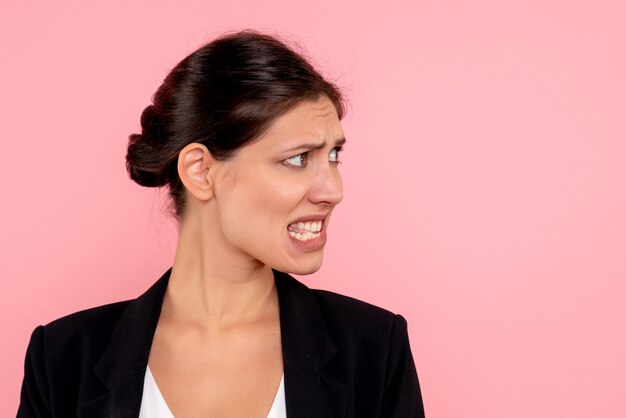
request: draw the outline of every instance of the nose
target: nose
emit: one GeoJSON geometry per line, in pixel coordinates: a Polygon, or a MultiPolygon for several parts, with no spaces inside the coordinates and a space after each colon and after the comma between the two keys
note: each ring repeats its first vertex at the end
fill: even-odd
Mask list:
{"type": "Polygon", "coordinates": [[[309,199],[312,203],[319,204],[324,204],[328,206],[334,206],[343,200],[343,185],[341,175],[337,167],[331,164],[324,164],[316,171],[312,186],[309,192],[309,199]]]}

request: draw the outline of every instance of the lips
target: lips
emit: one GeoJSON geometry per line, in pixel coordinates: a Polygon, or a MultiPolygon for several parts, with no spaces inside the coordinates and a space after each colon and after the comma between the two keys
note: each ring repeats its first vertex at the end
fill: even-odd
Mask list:
{"type": "Polygon", "coordinates": [[[318,215],[303,217],[295,220],[287,226],[287,230],[294,243],[296,243],[299,248],[307,252],[322,248],[326,241],[326,237],[324,225],[324,221],[327,215],[318,215]]]}

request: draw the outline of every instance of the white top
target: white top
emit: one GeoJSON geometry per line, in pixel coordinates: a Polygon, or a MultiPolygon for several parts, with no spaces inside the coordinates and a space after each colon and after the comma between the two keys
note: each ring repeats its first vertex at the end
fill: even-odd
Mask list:
{"type": "MultiPolygon", "coordinates": [[[[148,366],[145,375],[142,399],[139,418],[174,418],[161,393],[151,372],[148,366]]],[[[267,418],[286,418],[286,409],[284,387],[284,373],[281,379],[280,384],[269,412],[267,418]]]]}

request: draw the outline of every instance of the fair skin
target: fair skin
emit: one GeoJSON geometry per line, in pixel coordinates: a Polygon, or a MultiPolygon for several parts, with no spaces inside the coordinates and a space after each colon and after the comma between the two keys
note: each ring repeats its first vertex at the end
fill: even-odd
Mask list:
{"type": "Polygon", "coordinates": [[[331,211],[342,200],[342,184],[337,161],[338,148],[345,140],[334,105],[325,95],[316,100],[302,102],[274,121],[260,139],[239,149],[228,161],[216,161],[202,144],[191,143],[179,153],[178,171],[186,190],[186,210],[180,225],[179,239],[171,275],[150,353],[149,366],[169,408],[177,418],[198,417],[266,417],[278,388],[283,371],[278,299],[271,268],[294,274],[310,274],[320,269],[331,211]]]}

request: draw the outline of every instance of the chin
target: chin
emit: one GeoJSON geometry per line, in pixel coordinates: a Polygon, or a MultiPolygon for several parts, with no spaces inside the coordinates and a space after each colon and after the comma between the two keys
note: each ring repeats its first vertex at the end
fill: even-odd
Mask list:
{"type": "Polygon", "coordinates": [[[292,269],[292,270],[287,272],[287,273],[299,275],[309,275],[314,273],[320,269],[321,265],[319,265],[319,266],[311,268],[304,268],[292,269]]]}
{"type": "Polygon", "coordinates": [[[322,254],[318,255],[319,256],[302,257],[297,258],[285,263],[281,263],[275,267],[272,268],[290,274],[303,275],[307,275],[312,274],[316,272],[321,268],[323,259],[322,254]]]}

